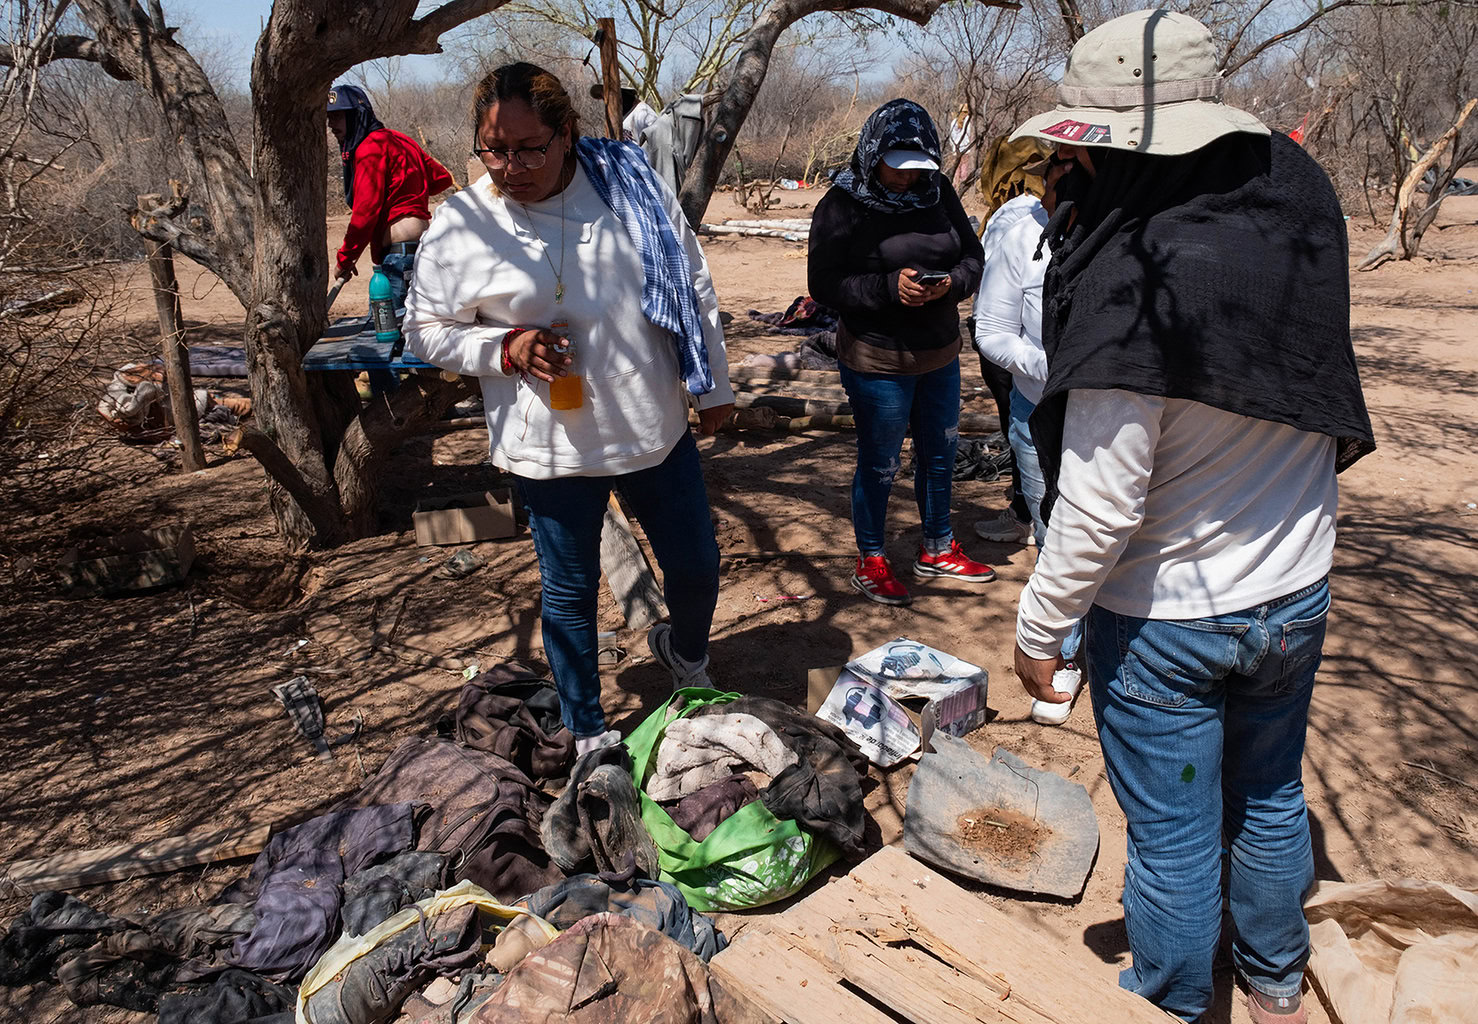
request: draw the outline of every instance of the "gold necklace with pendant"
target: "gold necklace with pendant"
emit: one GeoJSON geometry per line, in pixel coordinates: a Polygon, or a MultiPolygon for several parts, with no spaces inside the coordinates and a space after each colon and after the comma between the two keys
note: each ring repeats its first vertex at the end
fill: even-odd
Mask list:
{"type": "Polygon", "coordinates": [[[548,247],[537,230],[531,215],[526,206],[520,203],[531,230],[540,244],[541,253],[555,275],[556,279],[556,287],[554,296],[556,304],[562,304],[564,289],[562,279],[565,256],[565,234],[564,230],[565,198],[565,189],[561,189],[560,226],[561,254],[559,265],[557,269],[549,255],[548,247]]]}

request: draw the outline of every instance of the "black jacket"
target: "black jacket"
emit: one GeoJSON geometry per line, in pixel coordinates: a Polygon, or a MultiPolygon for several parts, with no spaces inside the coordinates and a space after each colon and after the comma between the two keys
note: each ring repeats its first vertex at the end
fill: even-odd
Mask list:
{"type": "Polygon", "coordinates": [[[839,188],[831,188],[815,208],[810,234],[808,285],[812,297],[839,312],[842,326],[838,341],[842,362],[853,369],[871,372],[922,372],[911,368],[922,361],[927,369],[937,368],[958,353],[960,341],[958,304],[979,288],[984,253],[959,199],[947,181],[940,180],[940,202],[928,208],[891,213],[870,209],[839,188]],[[897,294],[898,271],[906,267],[924,271],[949,271],[953,284],[947,296],[921,307],[903,306],[897,294]]]}

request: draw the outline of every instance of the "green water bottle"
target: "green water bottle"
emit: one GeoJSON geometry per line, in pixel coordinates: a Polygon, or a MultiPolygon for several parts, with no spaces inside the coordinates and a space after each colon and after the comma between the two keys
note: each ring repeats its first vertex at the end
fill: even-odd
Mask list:
{"type": "Polygon", "coordinates": [[[384,343],[398,343],[401,338],[400,326],[395,314],[391,285],[379,265],[375,265],[369,284],[370,318],[372,328],[375,332],[377,341],[384,343]]]}

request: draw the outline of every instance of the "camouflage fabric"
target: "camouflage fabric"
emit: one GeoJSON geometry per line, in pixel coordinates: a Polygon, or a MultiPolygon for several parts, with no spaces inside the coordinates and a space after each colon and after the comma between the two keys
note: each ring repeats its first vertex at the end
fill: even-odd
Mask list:
{"type": "Polygon", "coordinates": [[[472,1024],[758,1024],[769,1019],[719,990],[700,959],[658,931],[620,914],[602,913],[585,918],[510,971],[501,987],[466,1019],[472,1024]]]}
{"type": "Polygon", "coordinates": [[[1009,200],[1026,193],[1041,197],[1044,191],[1044,182],[1040,175],[1028,173],[1024,168],[1052,154],[1053,147],[1036,138],[1025,138],[1010,142],[1005,135],[995,140],[985,154],[978,181],[982,198],[988,205],[986,216],[982,220],[981,231],[992,213],[1009,200]]]}

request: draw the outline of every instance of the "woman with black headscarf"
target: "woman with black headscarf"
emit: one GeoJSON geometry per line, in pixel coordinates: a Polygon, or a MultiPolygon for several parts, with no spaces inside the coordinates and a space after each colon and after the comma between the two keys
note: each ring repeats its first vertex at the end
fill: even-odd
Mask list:
{"type": "Polygon", "coordinates": [[[870,600],[888,605],[907,605],[912,598],[893,574],[884,552],[886,509],[905,434],[911,427],[915,452],[915,488],[924,534],[913,568],[915,576],[985,583],[996,578],[992,568],[967,557],[954,539],[949,514],[960,405],[959,303],[977,289],[982,271],[982,247],[955,192],[938,171],[941,145],[928,113],[911,101],[898,99],[883,105],[866,120],[850,163],[816,207],[811,228],[808,274],[811,296],[839,312],[838,349],[841,377],[855,415],[859,455],[852,488],[852,515],[859,555],[851,585],[870,600]]]}

